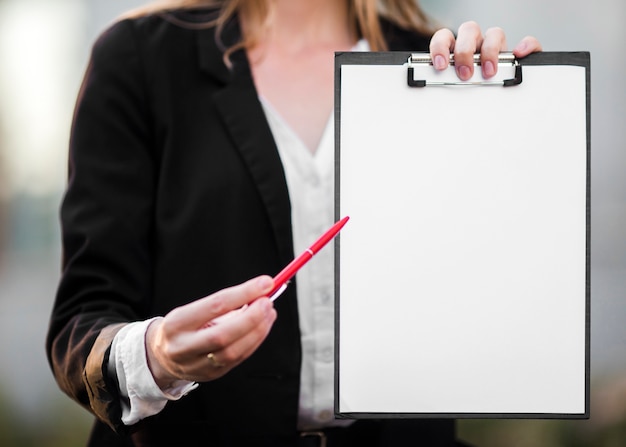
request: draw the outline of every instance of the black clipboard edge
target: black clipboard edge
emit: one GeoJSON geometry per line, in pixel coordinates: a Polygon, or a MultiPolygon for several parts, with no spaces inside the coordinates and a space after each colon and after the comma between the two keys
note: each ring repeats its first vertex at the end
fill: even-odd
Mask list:
{"type": "MultiPolygon", "coordinates": [[[[591,66],[590,68],[591,56],[589,51],[566,52],[562,51],[534,52],[518,61],[521,66],[562,65],[585,67],[586,85],[586,149],[587,153],[586,220],[586,281],[585,294],[586,298],[585,329],[585,411],[581,413],[412,413],[368,413],[340,412],[336,397],[340,395],[338,379],[340,357],[339,352],[339,284],[340,234],[335,240],[335,352],[335,417],[341,419],[408,419],[423,418],[482,419],[590,419],[590,388],[591,304],[591,66]]],[[[334,107],[335,131],[335,175],[334,179],[335,189],[335,221],[340,219],[340,154],[341,90],[341,65],[403,65],[413,52],[403,51],[390,52],[335,52],[335,103],[334,107]]]]}
{"type": "Polygon", "coordinates": [[[339,419],[507,419],[530,420],[585,420],[590,418],[588,412],[584,413],[492,413],[362,413],[360,412],[340,413],[335,412],[335,417],[339,419]]]}

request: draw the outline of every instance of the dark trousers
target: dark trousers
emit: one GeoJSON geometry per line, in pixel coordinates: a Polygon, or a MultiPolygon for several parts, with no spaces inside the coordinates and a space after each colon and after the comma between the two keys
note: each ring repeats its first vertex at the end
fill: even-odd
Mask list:
{"type": "Polygon", "coordinates": [[[296,437],[288,438],[261,438],[257,437],[243,438],[234,438],[225,443],[224,447],[320,447],[470,447],[456,440],[454,420],[431,419],[403,420],[360,420],[347,427],[316,430],[300,433],[296,437]]]}
{"type": "Polygon", "coordinates": [[[225,432],[214,426],[200,429],[191,425],[180,427],[165,425],[160,429],[135,431],[129,436],[117,436],[103,424],[96,424],[88,445],[94,447],[169,447],[173,446],[196,447],[471,447],[456,440],[455,421],[450,419],[410,419],[376,420],[362,419],[345,428],[335,428],[299,433],[295,433],[291,436],[245,436],[229,431],[225,432]]]}

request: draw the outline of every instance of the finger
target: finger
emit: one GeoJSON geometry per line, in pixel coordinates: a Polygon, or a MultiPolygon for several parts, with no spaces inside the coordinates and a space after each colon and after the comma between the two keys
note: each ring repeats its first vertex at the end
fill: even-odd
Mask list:
{"type": "MultiPolygon", "coordinates": [[[[269,315],[260,322],[253,325],[249,331],[244,331],[239,336],[229,337],[234,334],[224,335],[231,329],[226,327],[232,323],[222,324],[218,327],[207,329],[205,332],[220,331],[219,337],[213,334],[206,337],[206,342],[192,354],[188,351],[183,365],[179,366],[180,375],[186,379],[200,382],[214,379],[223,375],[242,362],[255,352],[268,335],[277,314],[272,310],[269,315]]],[[[249,307],[264,307],[256,302],[249,307]]],[[[267,305],[271,308],[270,300],[258,300],[267,301],[267,305]]]]}
{"type": "Polygon", "coordinates": [[[212,352],[210,352],[207,356],[211,366],[215,368],[223,368],[227,365],[216,358],[218,357],[212,352]]]}
{"type": "Polygon", "coordinates": [[[542,46],[536,38],[532,36],[526,36],[519,42],[513,50],[514,55],[519,58],[524,57],[534,52],[542,51],[542,46]]]}
{"type": "Polygon", "coordinates": [[[219,364],[229,366],[237,365],[254,353],[266,338],[271,329],[271,325],[275,320],[275,316],[265,321],[266,324],[257,324],[254,329],[244,333],[237,339],[220,350],[212,350],[213,357],[219,364]]]}
{"type": "Polygon", "coordinates": [[[238,285],[221,290],[204,298],[199,299],[188,304],[177,308],[172,311],[165,317],[168,323],[170,330],[179,332],[185,330],[194,330],[199,328],[218,316],[223,315],[268,294],[271,290],[273,286],[273,281],[271,277],[267,276],[261,276],[238,285]]]}
{"type": "Polygon", "coordinates": [[[223,349],[200,353],[188,362],[185,374],[185,379],[199,382],[203,382],[213,380],[222,376],[240,364],[256,351],[263,341],[269,332],[269,328],[261,337],[251,333],[223,349]]]}
{"type": "Polygon", "coordinates": [[[449,64],[450,54],[454,49],[455,43],[455,38],[453,33],[448,29],[441,29],[434,33],[431,39],[429,48],[434,67],[438,70],[442,70],[448,67],[449,64]]]}
{"type": "Polygon", "coordinates": [[[459,28],[454,51],[454,60],[457,76],[462,80],[467,80],[472,77],[474,70],[474,62],[473,57],[476,52],[481,48],[483,41],[481,30],[476,22],[470,21],[462,24],[459,28]]]}
{"type": "Polygon", "coordinates": [[[198,355],[191,359],[179,368],[179,379],[197,382],[205,382],[214,380],[224,375],[238,365],[234,363],[228,364],[221,361],[219,351],[206,354],[198,355]]]}
{"type": "Polygon", "coordinates": [[[234,347],[244,339],[264,339],[276,318],[276,312],[271,301],[266,298],[261,298],[250,304],[245,310],[235,313],[229,318],[224,320],[213,326],[207,327],[201,330],[188,333],[186,342],[189,352],[196,354],[218,351],[234,347]]]}
{"type": "Polygon", "coordinates": [[[159,364],[165,366],[170,382],[173,378],[197,381],[206,381],[219,377],[238,364],[254,352],[267,336],[276,317],[276,313],[271,302],[266,298],[261,298],[253,303],[241,314],[221,324],[206,329],[181,333],[169,339],[167,343],[160,343],[156,355],[159,359],[159,364]],[[214,362],[212,366],[207,356],[213,352],[214,362]],[[216,369],[216,362],[223,366],[216,369]]]}
{"type": "Polygon", "coordinates": [[[497,73],[498,61],[498,57],[499,53],[506,50],[507,45],[505,33],[501,28],[494,27],[486,30],[482,45],[480,48],[482,73],[485,78],[489,78],[493,76],[497,73]]]}

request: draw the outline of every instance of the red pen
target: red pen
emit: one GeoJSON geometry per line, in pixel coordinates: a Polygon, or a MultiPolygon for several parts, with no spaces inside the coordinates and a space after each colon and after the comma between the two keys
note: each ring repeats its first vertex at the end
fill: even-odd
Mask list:
{"type": "Polygon", "coordinates": [[[302,267],[331,240],[334,238],[347,222],[350,216],[347,216],[337,222],[306,250],[292,261],[280,272],[274,277],[275,287],[268,295],[272,301],[279,297],[286,288],[290,280],[298,271],[302,267]]]}

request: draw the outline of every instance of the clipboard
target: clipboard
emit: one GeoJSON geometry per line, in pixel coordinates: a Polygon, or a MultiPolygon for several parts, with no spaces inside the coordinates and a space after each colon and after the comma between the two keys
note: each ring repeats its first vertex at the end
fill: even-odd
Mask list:
{"type": "Polygon", "coordinates": [[[442,74],[435,71],[427,54],[399,52],[336,53],[335,61],[335,205],[336,217],[350,215],[350,223],[336,241],[335,384],[335,415],[340,418],[524,418],[589,419],[590,341],[590,55],[586,52],[541,52],[519,60],[506,53],[499,60],[499,79],[483,80],[478,65],[470,82],[460,82],[451,68],[442,74]]]}

